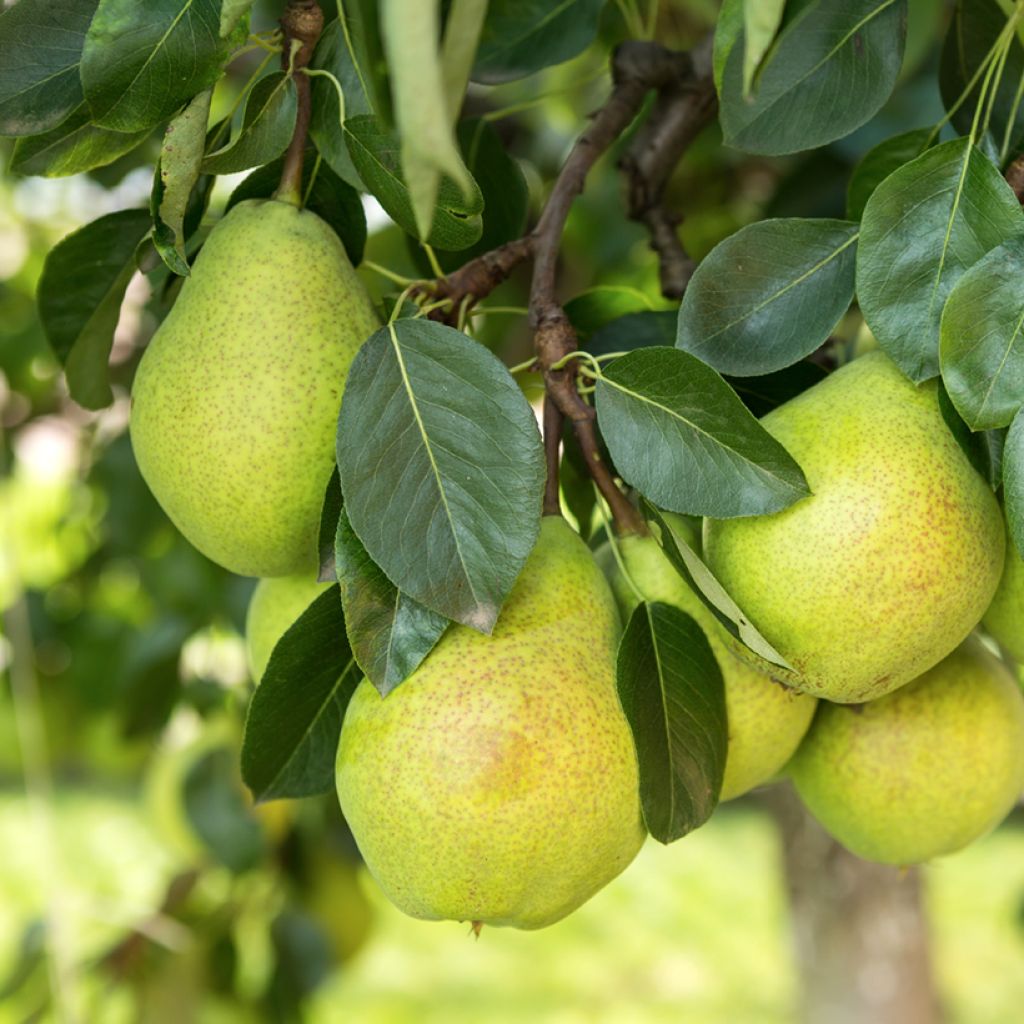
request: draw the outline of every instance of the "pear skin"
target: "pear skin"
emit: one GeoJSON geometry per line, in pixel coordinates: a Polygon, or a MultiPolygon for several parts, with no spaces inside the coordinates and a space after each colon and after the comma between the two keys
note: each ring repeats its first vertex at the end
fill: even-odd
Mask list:
{"type": "MultiPolygon", "coordinates": [[[[630,584],[630,579],[646,600],[667,603],[692,616],[706,634],[724,680],[729,737],[727,758],[720,800],[733,799],[770,780],[783,768],[804,736],[814,714],[816,699],[790,689],[734,656],[727,643],[728,634],[676,570],[653,537],[626,536],[617,541],[628,580],[616,560],[610,544],[606,544],[595,554],[598,562],[607,574],[624,620],[631,614],[641,598],[630,584]]],[[[673,529],[693,546],[696,538],[681,517],[665,514],[673,529]]]]}
{"type": "Polygon", "coordinates": [[[231,571],[247,576],[279,576],[316,571],[319,514],[333,466],[337,418],[346,374],[358,347],[380,324],[336,233],[315,214],[277,200],[248,200],[232,208],[210,233],[174,306],[148,346],[134,379],[130,428],[132,445],[144,479],[174,524],[203,554],[231,571]]]}
{"type": "Polygon", "coordinates": [[[998,503],[990,488],[971,465],[943,421],[934,380],[915,387],[881,351],[861,357],[764,417],[762,423],[801,465],[813,494],[781,512],[766,516],[705,521],[704,549],[707,565],[753,623],[794,669],[793,673],[773,668],[737,643],[736,653],[804,692],[842,703],[870,700],[897,689],[936,664],[969,635],[991,601],[1003,569],[1004,531],[998,503]]]}
{"type": "Polygon", "coordinates": [[[539,539],[507,600],[491,637],[454,624],[416,671],[385,699],[364,679],[357,688],[346,713],[337,756],[337,787],[342,810],[368,867],[386,894],[401,909],[412,916],[533,929],[552,924],[578,907],[632,862],[644,839],[635,748],[615,687],[615,654],[621,626],[613,597],[587,546],[560,517],[544,517],[539,539]]]}
{"type": "Polygon", "coordinates": [[[993,829],[1008,814],[1024,788],[1024,697],[1012,673],[975,636],[914,682],[886,696],[858,707],[821,704],[813,725],[787,770],[807,808],[836,839],[858,856],[883,863],[910,865],[958,850],[993,829]]]}
{"type": "Polygon", "coordinates": [[[247,660],[253,680],[259,683],[264,673],[272,652],[281,637],[330,583],[318,582],[312,574],[301,576],[279,577],[261,580],[253,591],[246,615],[245,633],[247,660]]]}
{"type": "Polygon", "coordinates": [[[983,625],[990,635],[1019,663],[1024,663],[1024,560],[1018,552],[1011,538],[1007,535],[1005,567],[994,597],[983,619],[983,625]]]}

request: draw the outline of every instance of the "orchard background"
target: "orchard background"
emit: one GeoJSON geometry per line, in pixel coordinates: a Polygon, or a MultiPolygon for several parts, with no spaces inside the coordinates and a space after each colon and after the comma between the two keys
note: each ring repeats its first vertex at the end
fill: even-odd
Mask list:
{"type": "MultiPolygon", "coordinates": [[[[252,684],[241,637],[253,582],[210,563],[175,530],[140,478],[126,433],[131,379],[146,344],[171,306],[180,270],[233,198],[271,194],[296,115],[278,89],[281,3],[156,2],[146,14],[153,22],[234,13],[240,20],[204,81],[188,46],[168,51],[169,67],[191,67],[198,85],[178,97],[164,79],[127,132],[97,127],[55,86],[30,109],[39,130],[26,130],[16,82],[40,41],[83,39],[93,17],[141,4],[23,0],[0,17],[0,243],[0,419],[2,423],[0,721],[0,1020],[141,1021],[780,1021],[1016,1022],[1024,1001],[1024,842],[1019,810],[996,832],[957,855],[905,873],[856,860],[827,838],[781,784],[721,805],[706,824],[667,847],[649,840],[632,866],[569,918],[535,934],[490,928],[475,942],[464,925],[413,921],[392,908],[369,878],[332,794],[252,805],[238,765],[252,684]],[[236,137],[173,204],[154,184],[154,166],[169,166],[168,121],[181,140],[191,124],[178,110],[214,80],[208,124],[233,116],[236,137]],[[134,211],[80,249],[43,263],[69,233],[119,211],[134,211]]],[[[919,129],[908,145],[974,135],[988,165],[1021,189],[1014,96],[1024,63],[1017,5],[989,0],[836,3],[855,26],[895,17],[886,56],[894,81],[847,87],[848,125],[808,108],[799,94],[781,122],[739,127],[735,95],[716,118],[710,36],[729,16],[753,37],[750,90],[797,65],[809,44],[791,26],[821,3],[716,3],[711,0],[577,0],[559,5],[492,0],[455,137],[479,189],[475,198],[444,182],[438,216],[457,236],[428,250],[415,240],[435,209],[409,198],[405,180],[430,180],[433,110],[407,121],[411,59],[399,86],[373,0],[326,1],[327,26],[310,67],[339,75],[351,137],[373,140],[370,127],[428,141],[408,151],[392,147],[390,173],[377,178],[341,139],[334,85],[315,74],[306,184],[316,167],[315,206],[340,234],[373,298],[388,312],[412,280],[430,281],[535,226],[589,117],[608,106],[611,55],[619,43],[651,40],[690,57],[682,76],[682,133],[681,149],[645,168],[634,141],[657,103],[648,89],[641,118],[609,136],[556,241],[557,295],[583,348],[598,354],[642,344],[674,344],[679,300],[694,266],[741,228],[778,217],[858,221],[870,187],[917,152],[903,150],[868,174],[853,171],[880,142],[919,129]],[[999,37],[1006,55],[989,131],[978,134],[971,98],[944,124],[970,76],[957,80],[957,52],[971,73],[999,37]],[[342,7],[373,87],[359,91],[339,46],[342,7]]],[[[544,384],[532,370],[531,275],[520,265],[476,307],[471,334],[510,367],[539,416],[544,384]]],[[[852,263],[829,282],[828,301],[845,303],[805,353],[783,387],[792,393],[875,343],[852,297],[852,263]]],[[[603,532],[580,460],[563,462],[562,485],[569,512],[603,532]]],[[[131,93],[130,55],[110,53],[109,106],[131,93]]],[[[778,397],[746,393],[758,415],[778,397]]],[[[422,307],[445,297],[440,290],[417,297],[422,307]]],[[[956,405],[970,411],[970,379],[956,405]]]]}

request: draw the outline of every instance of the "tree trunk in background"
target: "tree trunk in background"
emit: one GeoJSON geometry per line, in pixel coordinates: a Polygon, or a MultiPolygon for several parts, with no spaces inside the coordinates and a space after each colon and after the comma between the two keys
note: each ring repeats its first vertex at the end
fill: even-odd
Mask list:
{"type": "Polygon", "coordinates": [[[931,969],[927,924],[922,904],[922,886],[919,872],[872,864],[854,856],[830,838],[801,805],[788,782],[768,790],[764,798],[780,828],[798,971],[802,985],[802,1021],[806,1024],[939,1024],[943,1019],[931,969]]]}

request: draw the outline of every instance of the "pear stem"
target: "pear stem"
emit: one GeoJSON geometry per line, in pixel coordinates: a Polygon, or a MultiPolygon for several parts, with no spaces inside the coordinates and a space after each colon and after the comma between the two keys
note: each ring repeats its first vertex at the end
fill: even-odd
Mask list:
{"type": "Polygon", "coordinates": [[[311,113],[311,82],[305,71],[321,33],[324,21],[323,13],[316,0],[289,0],[280,21],[284,39],[282,54],[282,68],[292,74],[296,90],[297,112],[294,132],[285,156],[280,181],[273,198],[298,206],[302,206],[302,183],[304,159],[311,113]]]}

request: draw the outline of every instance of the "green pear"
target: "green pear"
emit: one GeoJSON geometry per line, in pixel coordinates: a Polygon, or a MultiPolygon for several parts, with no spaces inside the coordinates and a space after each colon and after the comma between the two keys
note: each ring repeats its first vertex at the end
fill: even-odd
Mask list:
{"type": "Polygon", "coordinates": [[[553,923],[576,909],[631,862],[644,840],[635,749],[616,691],[615,656],[621,626],[612,593],[586,545],[560,517],[545,517],[537,543],[512,590],[491,636],[454,624],[419,668],[385,699],[365,679],[358,685],[344,719],[337,757],[337,786],[341,807],[367,865],[385,893],[401,909],[416,918],[457,920],[533,929],[553,923]]]}
{"type": "MultiPolygon", "coordinates": [[[[795,670],[787,673],[758,661],[766,670],[801,690],[837,702],[860,702],[891,692],[936,664],[968,635],[989,605],[1003,568],[1004,536],[1000,508],[989,486],[973,468],[942,419],[935,380],[916,387],[879,351],[856,360],[763,418],[763,426],[786,447],[803,469],[813,494],[775,515],[705,522],[704,553],[709,568],[760,631],[795,670]]],[[[735,647],[742,658],[757,658],[740,644],[735,647]]]]}
{"type": "Polygon", "coordinates": [[[823,704],[788,770],[805,805],[834,837],[858,856],[885,863],[909,865],[960,849],[991,830],[1009,813],[1024,787],[1024,697],[1012,673],[973,636],[943,661],[900,690],[859,707],[823,704]]]}
{"type": "Polygon", "coordinates": [[[210,233],[172,310],[148,346],[134,379],[130,428],[133,447],[143,477],[175,525],[204,555],[242,576],[278,576],[316,570],[318,518],[333,465],[337,417],[346,373],[359,346],[379,326],[373,307],[334,231],[315,214],[278,200],[248,200],[234,206],[210,233]]]}
{"type": "MultiPolygon", "coordinates": [[[[774,777],[790,758],[806,732],[815,711],[816,699],[775,682],[771,677],[735,657],[727,646],[728,633],[675,569],[654,538],[632,535],[618,539],[621,566],[608,542],[595,555],[607,575],[624,618],[630,615],[641,598],[673,605],[694,618],[705,633],[722,672],[725,689],[729,739],[721,800],[733,799],[774,777]]],[[[696,537],[681,516],[665,515],[673,531],[695,548],[696,537]]]]}
{"type": "Polygon", "coordinates": [[[1008,535],[1006,547],[1006,558],[1002,577],[993,599],[984,616],[983,623],[986,630],[1017,662],[1024,663],[1024,560],[1008,535]]]}
{"type": "Polygon", "coordinates": [[[318,582],[313,574],[299,576],[279,577],[261,580],[254,589],[246,614],[245,634],[247,658],[252,678],[257,682],[262,678],[274,648],[281,637],[330,583],[318,582]]]}

